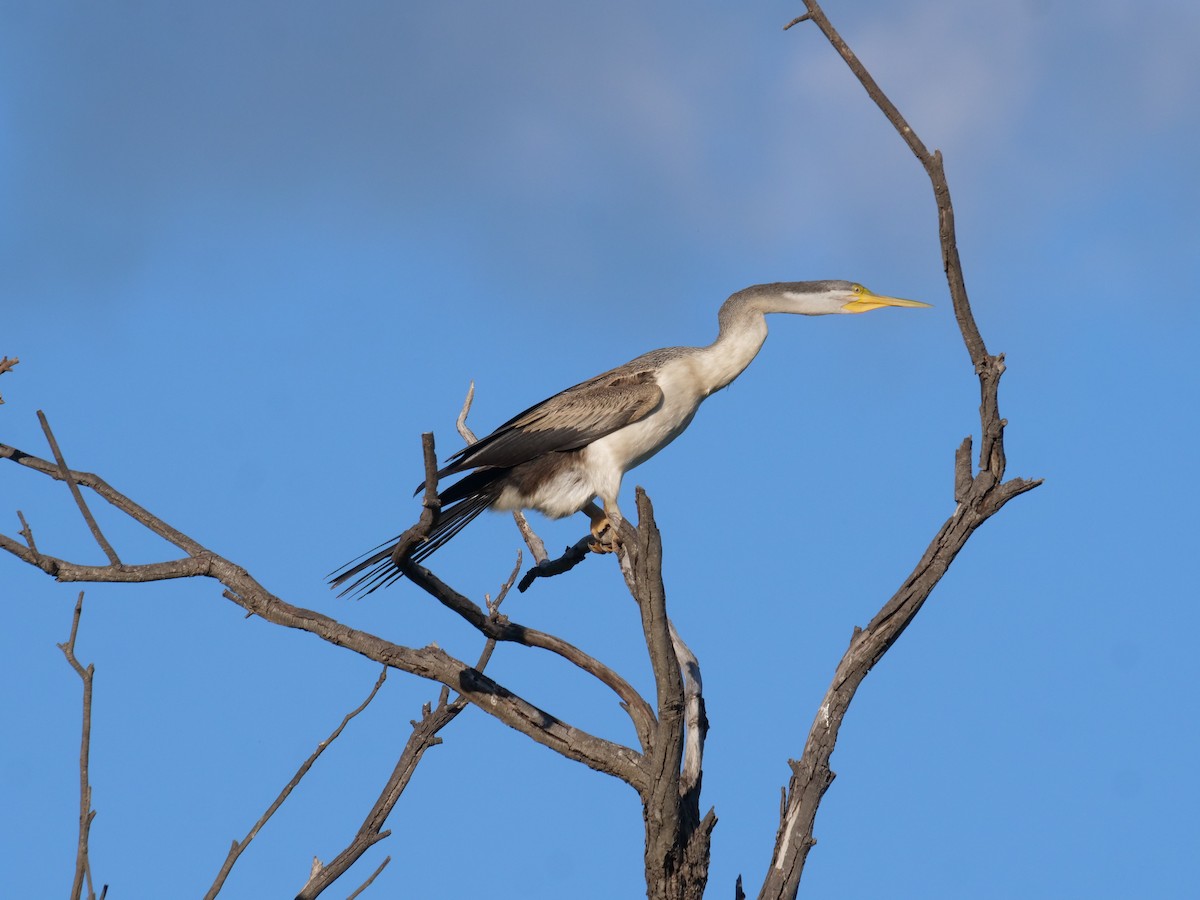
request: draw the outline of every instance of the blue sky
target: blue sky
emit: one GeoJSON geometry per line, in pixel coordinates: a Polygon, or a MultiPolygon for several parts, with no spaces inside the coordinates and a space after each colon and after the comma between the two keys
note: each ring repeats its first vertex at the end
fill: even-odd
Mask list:
{"type": "MultiPolygon", "coordinates": [[[[925,175],[813,27],[780,32],[799,4],[610,4],[0,3],[0,352],[22,360],[0,383],[3,442],[46,454],[34,410],[46,410],[67,456],[249,571],[280,596],[398,641],[475,659],[480,639],[405,583],[355,604],[325,590],[324,573],[414,520],[420,431],[435,430],[443,456],[459,447],[452,425],[470,379],[479,386],[472,422],[481,433],[544,396],[656,346],[708,343],[722,299],[755,282],[845,277],[937,308],[818,319],[775,317],[765,350],[740,380],[708,401],[685,436],[626,480],[649,489],[664,536],[669,611],[702,663],[710,721],[704,799],[717,809],[710,894],[728,897],[738,872],[757,890],[777,826],[779,792],[850,633],[888,599],[952,509],[953,448],[977,427],[977,387],[947,299],[925,175]]],[[[1194,489],[1196,295],[1200,280],[1199,11],[1179,2],[830,2],[826,10],[927,143],[945,152],[974,312],[990,349],[1009,355],[1001,396],[1011,474],[1047,478],[980,529],[912,627],[865,682],[843,727],[801,897],[1189,897],[1194,889],[1198,757],[1194,489]]],[[[88,588],[78,654],[95,665],[93,872],[120,897],[196,896],[302,760],[375,682],[375,666],[300,634],[248,620],[210,582],[88,588]]],[[[393,836],[358,864],[358,881],[390,852],[379,895],[609,898],[641,895],[641,819],[634,792],[468,710],[428,755],[392,819],[393,836]]],[[[0,851],[13,897],[64,891],[73,860],[79,684],[54,644],[66,638],[77,588],[0,560],[4,600],[0,851]]],[[[349,726],[238,864],[222,897],[291,896],[314,856],[333,857],[362,820],[432,686],[394,672],[372,707],[349,726]]],[[[612,559],[597,559],[507,602],[513,619],[565,636],[648,688],[637,618],[612,559]]],[[[614,740],[634,739],[611,698],[544,654],[502,647],[488,671],[536,704],[614,740]]],[[[6,534],[23,510],[45,552],[83,562],[103,561],[63,489],[8,465],[2,480],[6,534]]],[[[486,516],[432,559],[438,574],[479,600],[508,576],[519,541],[506,517],[486,516]]],[[[166,558],[170,550],[97,507],[116,549],[133,562],[166,558]]],[[[551,548],[579,537],[583,518],[540,527],[551,548]]]]}

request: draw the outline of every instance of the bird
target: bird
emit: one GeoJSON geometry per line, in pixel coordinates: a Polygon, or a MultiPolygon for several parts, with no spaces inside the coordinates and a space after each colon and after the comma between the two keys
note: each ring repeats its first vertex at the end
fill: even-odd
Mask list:
{"type": "MultiPolygon", "coordinates": [[[[654,350],[560,392],[512,417],[485,437],[451,455],[437,474],[439,479],[466,472],[463,478],[439,491],[440,517],[410,559],[421,563],[486,509],[499,511],[536,510],[555,520],[583,511],[589,515],[593,550],[611,549],[612,522],[622,519],[617,499],[624,474],[657,454],[686,430],[704,399],[728,385],[751,364],[767,338],[766,314],[778,313],[806,315],[855,314],[885,307],[929,308],[930,304],[873,293],[861,284],[840,279],[752,285],[731,295],[718,310],[718,338],[704,347],[673,347],[654,350]],[[591,501],[600,498],[602,511],[591,501]]],[[[345,595],[364,596],[403,577],[392,557],[399,535],[331,573],[330,586],[345,595]]]]}

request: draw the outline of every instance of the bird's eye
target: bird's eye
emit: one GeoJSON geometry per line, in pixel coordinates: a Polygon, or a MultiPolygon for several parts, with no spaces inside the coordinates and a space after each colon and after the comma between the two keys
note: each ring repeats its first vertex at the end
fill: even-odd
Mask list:
{"type": "Polygon", "coordinates": [[[861,294],[864,290],[863,286],[859,284],[855,284],[853,287],[853,291],[858,294],[861,294]]]}

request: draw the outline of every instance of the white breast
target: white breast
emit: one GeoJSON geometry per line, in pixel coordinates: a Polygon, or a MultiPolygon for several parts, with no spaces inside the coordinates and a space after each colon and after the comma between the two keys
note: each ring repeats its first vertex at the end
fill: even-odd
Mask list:
{"type": "Polygon", "coordinates": [[[661,406],[644,419],[623,428],[594,442],[583,451],[584,466],[597,495],[608,503],[615,503],[623,474],[649,459],[679,436],[688,426],[705,395],[699,391],[691,360],[687,357],[681,357],[660,369],[655,379],[665,395],[661,406]]]}

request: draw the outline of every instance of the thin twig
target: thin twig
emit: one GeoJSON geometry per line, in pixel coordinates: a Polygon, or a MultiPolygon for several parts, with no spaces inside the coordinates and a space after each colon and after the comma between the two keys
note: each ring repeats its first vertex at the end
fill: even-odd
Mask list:
{"type": "Polygon", "coordinates": [[[512,513],[515,522],[535,561],[540,564],[548,558],[544,543],[532,528],[523,512],[518,510],[512,513]]]}
{"type": "MultiPolygon", "coordinates": [[[[536,563],[542,564],[547,558],[544,542],[533,530],[523,512],[516,510],[512,514],[514,520],[536,563]]],[[[479,440],[466,422],[473,402],[475,391],[475,382],[471,380],[462,408],[456,422],[458,432],[468,446],[475,443],[479,440]]],[[[523,592],[526,587],[522,587],[518,589],[523,592]]]]}
{"type": "Polygon", "coordinates": [[[355,890],[348,896],[347,900],[354,900],[364,892],[391,861],[391,855],[384,857],[384,859],[370,876],[355,890]]]}
{"type": "Polygon", "coordinates": [[[226,858],[211,887],[205,895],[205,900],[212,900],[220,891],[234,864],[259,831],[280,807],[319,757],[342,732],[349,722],[367,707],[379,691],[386,679],[388,667],[384,666],[377,680],[365,700],[342,719],[340,723],[328,737],[318,745],[314,752],[310,755],[260,818],[254,825],[242,841],[234,841],[226,858]]]}
{"type": "Polygon", "coordinates": [[[67,484],[83,517],[87,523],[96,541],[114,566],[120,566],[121,562],[115,551],[104,536],[89,509],[69,469],[44,413],[38,409],[37,415],[56,461],[63,479],[67,484]]]}
{"type": "MultiPolygon", "coordinates": [[[[412,722],[413,730],[393,770],[374,805],[348,846],[324,866],[315,866],[308,881],[297,896],[297,900],[313,900],[343,874],[372,846],[388,836],[391,831],[384,831],[383,827],[410,780],[425,751],[441,742],[437,734],[466,707],[468,700],[461,693],[451,703],[447,686],[442,687],[436,709],[426,702],[422,709],[422,719],[412,722]]],[[[517,563],[506,583],[501,587],[496,600],[488,603],[490,614],[495,616],[518,574],[521,562],[519,553],[517,563]]],[[[474,668],[481,673],[490,660],[497,641],[489,637],[474,668]]]]}
{"type": "Polygon", "coordinates": [[[469,385],[467,393],[462,407],[456,421],[456,427],[459,434],[467,445],[471,445],[477,442],[477,438],[473,431],[467,424],[467,419],[473,402],[475,391],[475,383],[473,379],[469,385]]]}
{"type": "Polygon", "coordinates": [[[983,365],[988,355],[987,350],[974,319],[968,299],[955,237],[953,209],[940,151],[930,152],[897,108],[885,94],[845,41],[832,25],[816,0],[803,0],[808,10],[805,17],[812,20],[843,59],[868,94],[926,170],[932,185],[939,214],[939,232],[945,270],[955,313],[965,344],[976,367],[983,365]]]}
{"type": "Polygon", "coordinates": [[[18,510],[17,514],[22,527],[18,534],[24,537],[29,548],[35,556],[39,555],[32,531],[24,517],[22,511],[18,510]]]}
{"type": "Polygon", "coordinates": [[[74,470],[64,473],[56,463],[35,456],[0,442],[0,460],[5,459],[57,480],[65,481],[89,488],[107,502],[149,530],[193,556],[201,556],[209,553],[202,545],[155,516],[144,508],[113,488],[95,474],[74,470]]]}
{"type": "Polygon", "coordinates": [[[91,787],[89,781],[90,735],[92,712],[94,665],[82,666],[75,655],[75,645],[81,617],[84,592],[80,591],[74,611],[69,638],[66,642],[57,645],[83,682],[83,704],[79,770],[80,792],[79,823],[75,874],[70,897],[74,900],[78,900],[84,887],[85,876],[88,883],[88,898],[92,900],[95,896],[91,884],[88,844],[90,825],[96,814],[91,808],[91,787]]]}
{"type": "MultiPolygon", "coordinates": [[[[0,359],[0,374],[3,374],[9,371],[20,362],[17,357],[10,358],[6,356],[0,359]]],[[[0,404],[4,403],[3,397],[0,395],[0,404]]]]}

